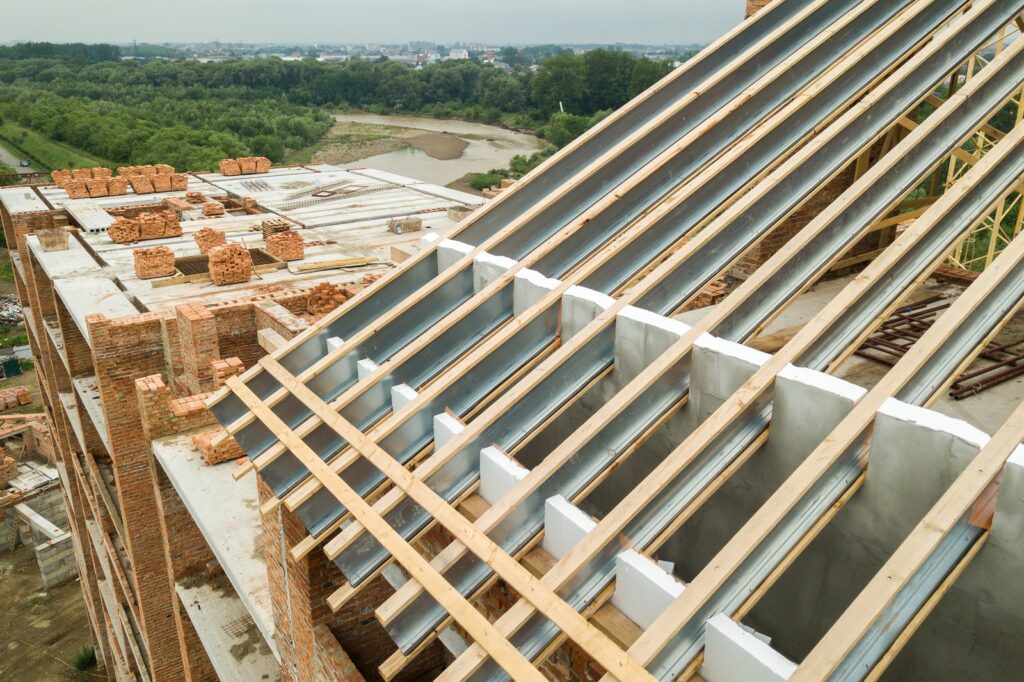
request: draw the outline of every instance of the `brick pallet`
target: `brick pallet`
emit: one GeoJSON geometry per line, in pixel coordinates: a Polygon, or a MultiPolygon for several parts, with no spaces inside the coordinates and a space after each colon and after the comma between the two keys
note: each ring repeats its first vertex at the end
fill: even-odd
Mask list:
{"type": "Polygon", "coordinates": [[[270,234],[266,239],[267,251],[270,255],[283,261],[289,261],[302,260],[304,257],[304,241],[300,234],[291,230],[270,234]]]}
{"type": "Polygon", "coordinates": [[[226,244],[226,239],[223,232],[210,228],[202,228],[194,234],[194,238],[199,248],[201,253],[206,254],[214,247],[226,244]]]}
{"type": "Polygon", "coordinates": [[[235,159],[224,159],[219,162],[219,170],[223,175],[232,176],[268,173],[272,166],[271,161],[265,157],[242,157],[235,159]]]}
{"type": "Polygon", "coordinates": [[[134,265],[137,276],[141,279],[147,279],[170,276],[174,274],[176,269],[174,251],[168,246],[158,246],[147,248],[141,248],[133,250],[134,265]]]}
{"type": "Polygon", "coordinates": [[[231,243],[211,248],[209,252],[209,271],[211,279],[216,285],[234,284],[247,282],[252,278],[253,268],[251,256],[245,247],[237,243],[231,243]]]}
{"type": "Polygon", "coordinates": [[[108,236],[116,243],[129,243],[139,241],[181,236],[182,232],[179,218],[173,210],[164,210],[159,212],[148,212],[140,214],[137,218],[128,218],[118,217],[108,230],[108,236]]]}

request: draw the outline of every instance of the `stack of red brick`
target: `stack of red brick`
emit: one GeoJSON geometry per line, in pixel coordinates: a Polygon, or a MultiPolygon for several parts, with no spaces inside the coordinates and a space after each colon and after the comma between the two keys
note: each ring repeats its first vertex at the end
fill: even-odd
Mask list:
{"type": "Polygon", "coordinates": [[[330,283],[325,282],[317,285],[310,290],[307,306],[308,312],[313,315],[323,315],[332,311],[353,296],[354,292],[347,288],[342,288],[330,283]]]}
{"type": "Polygon", "coordinates": [[[130,243],[139,241],[181,236],[182,230],[178,216],[174,211],[168,210],[157,212],[149,212],[140,214],[137,218],[129,218],[117,217],[108,231],[109,238],[116,243],[130,243]]]}
{"type": "Polygon", "coordinates": [[[11,479],[18,475],[17,462],[12,456],[0,455],[0,488],[5,487],[11,479]]]}
{"type": "Polygon", "coordinates": [[[226,244],[226,240],[224,232],[210,228],[203,228],[194,233],[194,238],[201,253],[206,254],[214,247],[226,244]]]}
{"type": "Polygon", "coordinates": [[[213,217],[225,215],[225,207],[221,202],[214,200],[209,200],[202,204],[203,215],[207,217],[213,217]]]}
{"type": "Polygon", "coordinates": [[[283,261],[292,261],[304,259],[304,241],[302,237],[298,232],[291,230],[287,230],[266,236],[267,252],[272,256],[283,261]]]}
{"type": "Polygon", "coordinates": [[[69,197],[75,199],[93,197],[116,196],[126,194],[128,183],[124,178],[114,177],[110,169],[102,167],[67,170],[56,170],[51,174],[54,182],[68,193],[69,197]]]}
{"type": "Polygon", "coordinates": [[[214,360],[211,364],[215,383],[218,388],[223,386],[229,377],[241,375],[245,369],[241,360],[235,357],[219,360],[214,360]]]}
{"type": "Polygon", "coordinates": [[[176,173],[174,167],[164,164],[120,167],[117,173],[127,179],[135,194],[147,194],[156,192],[183,191],[187,190],[188,184],[188,175],[180,173],[176,173]]]}
{"type": "Polygon", "coordinates": [[[211,279],[216,285],[224,285],[248,282],[252,276],[253,266],[251,257],[247,249],[242,244],[233,243],[212,247],[209,251],[209,271],[211,279]]]}
{"type": "Polygon", "coordinates": [[[135,270],[137,275],[140,279],[146,279],[171,276],[176,272],[174,251],[168,246],[158,246],[156,247],[135,249],[133,253],[135,270]]]}
{"type": "Polygon", "coordinates": [[[271,161],[265,157],[242,157],[235,159],[224,159],[219,162],[219,167],[220,171],[223,175],[230,176],[264,173],[268,173],[272,165],[271,161]]]}
{"type": "Polygon", "coordinates": [[[18,406],[31,404],[32,400],[31,392],[24,386],[16,386],[11,388],[0,390],[0,409],[5,410],[13,408],[18,406]]]}

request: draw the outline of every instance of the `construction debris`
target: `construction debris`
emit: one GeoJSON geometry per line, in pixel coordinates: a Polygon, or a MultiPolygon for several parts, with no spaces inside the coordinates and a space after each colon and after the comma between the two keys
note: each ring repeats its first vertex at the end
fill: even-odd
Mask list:
{"type": "Polygon", "coordinates": [[[423,228],[423,223],[422,218],[416,217],[406,217],[404,218],[393,218],[388,221],[388,229],[395,234],[402,234],[421,231],[423,228]]]}
{"type": "Polygon", "coordinates": [[[329,313],[352,297],[355,293],[348,289],[326,282],[317,285],[310,290],[307,305],[308,312],[312,315],[323,315],[329,313]]]}
{"type": "Polygon", "coordinates": [[[252,277],[253,269],[252,257],[249,252],[243,245],[234,242],[225,245],[215,246],[209,250],[209,271],[211,279],[216,285],[222,285],[242,283],[249,281],[252,277]]]}

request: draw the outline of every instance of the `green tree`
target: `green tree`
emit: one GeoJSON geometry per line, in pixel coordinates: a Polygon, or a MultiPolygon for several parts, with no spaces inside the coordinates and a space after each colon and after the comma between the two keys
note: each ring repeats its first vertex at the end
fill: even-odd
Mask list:
{"type": "Polygon", "coordinates": [[[586,70],[583,60],[571,54],[564,54],[546,60],[531,81],[531,90],[534,103],[546,115],[560,110],[560,103],[568,113],[585,113],[584,106],[588,96],[586,70]]]}

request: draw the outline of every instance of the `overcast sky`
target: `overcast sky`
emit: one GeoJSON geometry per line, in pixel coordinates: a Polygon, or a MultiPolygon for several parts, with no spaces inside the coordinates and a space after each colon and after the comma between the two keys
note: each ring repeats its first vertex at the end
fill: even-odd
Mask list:
{"type": "Polygon", "coordinates": [[[0,0],[0,42],[29,40],[59,42],[188,42],[192,41],[337,43],[398,42],[421,40],[449,43],[459,41],[500,45],[510,43],[708,43],[742,20],[744,0],[506,0],[498,3],[475,0],[0,0]]]}

